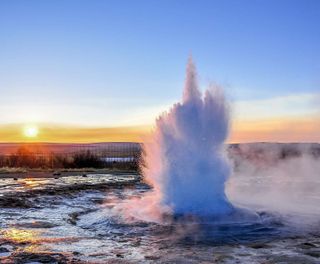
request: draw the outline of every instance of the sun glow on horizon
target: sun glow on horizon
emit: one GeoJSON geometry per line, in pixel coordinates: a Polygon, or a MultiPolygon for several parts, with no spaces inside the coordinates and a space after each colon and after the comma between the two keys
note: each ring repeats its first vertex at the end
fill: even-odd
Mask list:
{"type": "Polygon", "coordinates": [[[23,133],[25,137],[32,138],[36,138],[38,136],[39,130],[37,126],[31,125],[33,126],[27,126],[23,129],[23,133]]]}
{"type": "MultiPolygon", "coordinates": [[[[106,127],[88,127],[47,124],[39,124],[25,125],[21,124],[7,125],[0,125],[0,143],[35,142],[66,143],[86,143],[109,142],[142,142],[148,138],[150,132],[153,128],[152,125],[148,126],[106,127]]],[[[234,143],[257,142],[320,142],[320,118],[316,116],[303,116],[305,117],[287,118],[274,118],[259,120],[249,120],[237,119],[233,121],[228,141],[234,143]]]]}

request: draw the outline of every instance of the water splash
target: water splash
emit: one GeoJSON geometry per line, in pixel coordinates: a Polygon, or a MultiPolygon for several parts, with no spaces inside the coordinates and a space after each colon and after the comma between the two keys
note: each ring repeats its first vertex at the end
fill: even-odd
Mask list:
{"type": "MultiPolygon", "coordinates": [[[[140,202],[151,205],[153,213],[157,210],[176,215],[217,216],[228,214],[233,211],[233,207],[225,195],[225,183],[229,173],[229,167],[224,155],[224,142],[228,135],[229,121],[229,111],[222,91],[217,87],[210,87],[203,96],[198,87],[196,69],[190,57],[187,67],[186,79],[182,102],[175,104],[169,111],[162,114],[156,121],[156,126],[151,138],[144,146],[144,158],[143,175],[146,181],[154,187],[153,192],[140,202]]],[[[140,203],[144,214],[151,211],[140,203]]]]}

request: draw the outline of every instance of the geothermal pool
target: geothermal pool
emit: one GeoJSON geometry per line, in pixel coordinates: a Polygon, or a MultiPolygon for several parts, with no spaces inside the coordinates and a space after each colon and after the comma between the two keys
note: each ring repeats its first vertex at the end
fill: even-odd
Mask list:
{"type": "MultiPolygon", "coordinates": [[[[0,179],[0,263],[199,263],[319,263],[320,251],[320,223],[309,219],[315,219],[310,210],[303,213],[291,211],[283,212],[268,208],[266,204],[258,206],[267,210],[256,210],[259,200],[254,204],[246,204],[258,213],[260,221],[253,222],[198,222],[193,219],[172,219],[166,223],[157,223],[133,220],[121,215],[115,208],[120,203],[144,196],[151,189],[139,180],[138,174],[114,174],[62,177],[58,179],[48,178],[0,179]]],[[[231,177],[227,187],[228,196],[234,203],[238,200],[244,204],[245,198],[241,199],[241,193],[247,193],[249,184],[265,186],[267,182],[248,176],[245,181],[239,174],[231,177]]],[[[311,193],[304,199],[310,203],[319,201],[320,193],[311,193]]]]}

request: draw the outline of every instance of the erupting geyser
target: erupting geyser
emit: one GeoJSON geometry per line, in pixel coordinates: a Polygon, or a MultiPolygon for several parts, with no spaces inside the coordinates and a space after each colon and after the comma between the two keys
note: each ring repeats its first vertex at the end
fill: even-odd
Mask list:
{"type": "Polygon", "coordinates": [[[144,160],[143,175],[146,181],[154,187],[153,192],[147,199],[153,203],[153,207],[177,215],[218,216],[225,215],[234,211],[233,207],[225,195],[225,182],[229,174],[229,167],[224,155],[224,142],[228,134],[229,122],[229,111],[222,91],[216,87],[210,87],[203,96],[198,88],[196,73],[194,65],[190,57],[187,67],[187,73],[182,102],[174,105],[169,111],[162,114],[156,121],[156,126],[150,141],[144,145],[144,160]]]}

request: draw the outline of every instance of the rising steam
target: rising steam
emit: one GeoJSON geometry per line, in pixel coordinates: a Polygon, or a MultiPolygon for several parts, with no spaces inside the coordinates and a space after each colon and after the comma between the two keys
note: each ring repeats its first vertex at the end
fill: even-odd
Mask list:
{"type": "Polygon", "coordinates": [[[222,92],[218,87],[210,87],[203,96],[198,88],[196,72],[191,58],[187,66],[187,72],[182,102],[177,103],[168,111],[158,117],[153,133],[144,145],[142,173],[145,181],[154,188],[142,196],[120,204],[116,206],[115,210],[128,220],[140,220],[164,223],[168,216],[191,216],[197,219],[216,219],[224,222],[232,222],[257,223],[262,221],[263,212],[278,213],[294,222],[300,222],[302,217],[310,223],[318,222],[320,213],[319,206],[319,166],[320,148],[315,145],[305,146],[300,150],[293,144],[245,144],[230,146],[228,150],[232,172],[225,156],[224,142],[227,138],[229,125],[229,111],[222,92]]]}
{"type": "Polygon", "coordinates": [[[143,174],[144,178],[153,188],[152,192],[141,199],[126,207],[126,211],[135,217],[147,220],[155,220],[166,212],[175,215],[218,216],[227,214],[233,211],[233,207],[225,195],[225,183],[229,174],[229,166],[225,159],[223,144],[228,134],[229,121],[228,110],[222,91],[216,87],[210,87],[203,96],[198,88],[196,72],[191,58],[187,66],[186,79],[182,102],[174,105],[169,111],[162,114],[156,121],[156,126],[150,140],[144,146],[144,161],[143,174]]]}

